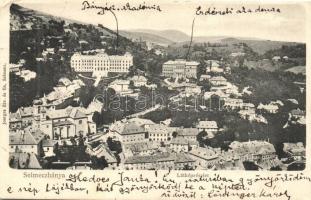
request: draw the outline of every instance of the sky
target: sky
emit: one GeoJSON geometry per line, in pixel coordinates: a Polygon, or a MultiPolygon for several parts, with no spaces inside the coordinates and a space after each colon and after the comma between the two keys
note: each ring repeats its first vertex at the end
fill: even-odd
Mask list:
{"type": "MultiPolygon", "coordinates": [[[[145,2],[145,5],[159,5],[162,11],[147,11],[125,12],[123,11],[115,12],[119,23],[119,30],[145,29],[162,30],[178,30],[190,35],[191,31],[192,22],[195,16],[194,32],[194,36],[226,36],[256,38],[283,41],[305,42],[306,38],[305,16],[306,14],[303,6],[298,4],[260,4],[250,0],[251,3],[241,5],[237,3],[226,4],[220,1],[214,2],[201,1],[179,0],[166,1],[162,0],[152,1],[154,0],[127,0],[110,1],[98,0],[90,0],[89,3],[99,6],[112,5],[120,6],[128,2],[132,5],[137,5],[145,2]],[[280,8],[281,13],[262,13],[219,15],[195,15],[196,9],[200,5],[203,11],[209,8],[218,10],[222,10],[226,8],[231,8],[235,11],[243,7],[254,10],[260,6],[262,8],[280,8]]],[[[108,12],[104,15],[98,15],[96,10],[81,10],[83,0],[74,0],[70,1],[58,0],[47,0],[43,1],[35,0],[21,0],[15,2],[22,6],[47,13],[56,16],[72,19],[86,23],[96,24],[100,23],[113,30],[116,30],[116,23],[112,14],[108,12]]]]}

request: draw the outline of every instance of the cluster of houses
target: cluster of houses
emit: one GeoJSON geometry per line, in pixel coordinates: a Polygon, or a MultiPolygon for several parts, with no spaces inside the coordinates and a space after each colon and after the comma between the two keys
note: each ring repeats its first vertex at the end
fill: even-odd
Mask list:
{"type": "MultiPolygon", "coordinates": [[[[188,169],[244,169],[243,162],[247,161],[255,163],[259,168],[265,170],[281,165],[273,145],[266,141],[232,142],[229,146],[229,150],[225,151],[219,148],[205,147],[200,146],[199,139],[201,132],[205,139],[213,139],[221,130],[216,121],[204,120],[199,120],[195,126],[190,128],[178,127],[171,127],[169,119],[157,124],[150,120],[130,116],[110,124],[105,132],[98,132],[96,125],[93,121],[93,113],[101,111],[103,103],[96,100],[92,101],[86,109],[81,105],[77,107],[70,106],[74,100],[79,102],[80,89],[86,85],[80,79],[72,80],[61,78],[58,83],[49,94],[33,101],[33,105],[28,107],[21,107],[15,112],[10,114],[9,122],[10,166],[17,168],[40,169],[42,159],[55,156],[55,146],[75,145],[72,143],[80,137],[84,139],[86,147],[86,153],[91,156],[105,159],[109,169],[173,169],[177,170],[188,169]],[[118,155],[108,147],[108,139],[120,143],[122,151],[118,155]]],[[[224,66],[221,61],[213,60],[206,60],[206,74],[201,75],[200,82],[207,81],[211,84],[209,91],[202,91],[202,87],[190,81],[197,78],[199,62],[178,59],[168,61],[163,64],[162,75],[167,78],[164,81],[170,90],[178,90],[179,94],[169,99],[173,101],[178,101],[185,97],[202,95],[206,101],[216,95],[223,103],[223,108],[237,111],[242,118],[263,123],[268,123],[261,113],[276,114],[283,105],[282,101],[276,101],[265,104],[260,103],[257,107],[251,103],[244,102],[240,97],[244,94],[251,95],[249,87],[245,88],[240,93],[238,87],[227,80],[224,76],[231,73],[230,67],[224,66]],[[175,80],[169,82],[170,78],[175,80]]],[[[133,63],[133,57],[128,52],[122,56],[109,56],[101,50],[92,52],[75,53],[71,58],[71,67],[78,72],[93,72],[93,76],[102,77],[108,76],[108,72],[128,73],[133,63]]],[[[148,83],[147,77],[140,75],[136,75],[125,79],[118,78],[109,83],[107,88],[112,88],[119,96],[127,96],[138,97],[141,87],[146,87],[154,90],[158,85],[148,83]]],[[[298,160],[304,159],[305,152],[303,144],[299,143],[295,144],[284,144],[284,151],[298,160]]],[[[305,112],[298,109],[290,112],[290,119],[296,123],[305,124],[305,112]]],[[[38,57],[36,61],[45,61],[57,51],[53,48],[45,48],[42,53],[42,57],[38,57]]],[[[10,64],[10,71],[24,78],[25,72],[21,71],[23,64],[10,64]]],[[[66,52],[62,38],[57,38],[62,45],[58,52],[66,52]]],[[[30,75],[26,73],[25,81],[30,80],[30,75]]],[[[88,41],[80,41],[81,46],[88,41]]],[[[238,52],[232,57],[241,56],[238,52]]],[[[75,169],[75,165],[70,168],[75,169]]]]}
{"type": "Polygon", "coordinates": [[[79,100],[79,96],[81,88],[85,86],[84,82],[80,79],[76,79],[72,81],[67,78],[61,78],[58,83],[53,89],[53,91],[46,95],[45,95],[39,99],[35,99],[33,103],[34,104],[45,104],[52,105],[57,109],[64,108],[71,104],[74,101],[78,102],[79,100]]]}
{"type": "Polygon", "coordinates": [[[80,88],[84,86],[84,84],[80,79],[72,80],[72,81],[67,78],[61,78],[58,83],[58,84],[51,93],[33,101],[33,105],[28,107],[19,107],[16,112],[10,113],[9,118],[10,140],[10,148],[12,153],[14,153],[14,162],[17,163],[18,155],[22,158],[26,153],[30,159],[53,156],[54,154],[53,150],[56,143],[60,144],[64,141],[70,144],[70,138],[76,138],[80,136],[85,137],[86,135],[96,133],[96,125],[92,119],[94,112],[101,112],[103,103],[96,100],[92,101],[86,109],[81,105],[78,107],[67,106],[72,103],[73,99],[79,96],[80,88]],[[36,156],[32,156],[33,153],[36,156]]]}
{"type": "MultiPolygon", "coordinates": [[[[260,169],[265,170],[275,167],[281,164],[277,157],[274,147],[271,143],[264,141],[232,142],[228,151],[221,150],[220,148],[200,147],[197,138],[199,133],[203,130],[208,133],[206,137],[211,137],[219,131],[216,121],[199,121],[195,128],[171,127],[162,123],[156,124],[150,120],[138,118],[118,120],[110,126],[108,132],[97,139],[89,142],[91,143],[98,140],[102,141],[102,146],[109,137],[116,141],[120,141],[123,150],[120,154],[121,160],[119,167],[125,169],[137,169],[141,170],[154,169],[173,169],[177,170],[188,169],[244,169],[243,162],[248,161],[253,162],[258,165],[260,169]]],[[[106,147],[101,146],[88,150],[91,152],[96,152],[98,148],[103,149],[99,152],[112,155],[106,147]]],[[[115,161],[107,156],[111,162],[107,164],[113,169],[117,168],[115,161]]]]}
{"type": "Polygon", "coordinates": [[[295,162],[296,161],[301,161],[306,159],[306,150],[302,142],[297,142],[299,143],[283,143],[283,151],[287,154],[289,158],[293,158],[295,162]]]}
{"type": "Polygon", "coordinates": [[[25,60],[23,59],[22,59],[16,64],[10,63],[9,66],[9,72],[14,74],[20,77],[25,81],[23,82],[27,82],[31,80],[36,78],[37,75],[36,72],[30,70],[24,69],[25,60]]]}
{"type": "Polygon", "coordinates": [[[267,120],[261,115],[256,113],[256,108],[254,104],[245,102],[240,97],[244,94],[251,95],[252,91],[249,91],[249,87],[244,88],[242,92],[239,92],[239,88],[235,85],[229,82],[223,75],[226,74],[231,73],[230,67],[226,67],[222,66],[221,62],[216,60],[206,60],[207,66],[206,70],[207,74],[204,76],[204,80],[208,80],[211,85],[210,91],[204,91],[204,98],[207,100],[211,99],[213,96],[217,96],[219,99],[219,101],[223,101],[223,105],[219,104],[219,109],[222,108],[230,110],[236,110],[242,118],[246,119],[250,121],[254,121],[263,123],[267,123],[267,120]]]}
{"type": "Polygon", "coordinates": [[[140,90],[139,88],[141,87],[145,87],[150,89],[154,89],[158,87],[157,86],[156,84],[148,84],[148,81],[146,77],[142,75],[136,75],[132,77],[130,77],[127,79],[116,79],[110,83],[109,82],[108,88],[110,88],[114,90],[117,95],[123,96],[138,97],[140,90]]]}

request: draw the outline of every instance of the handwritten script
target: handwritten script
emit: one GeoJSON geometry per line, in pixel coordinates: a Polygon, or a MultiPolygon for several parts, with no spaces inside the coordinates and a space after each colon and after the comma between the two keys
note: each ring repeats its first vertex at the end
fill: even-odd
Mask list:
{"type": "Polygon", "coordinates": [[[106,198],[110,194],[119,197],[131,195],[139,196],[154,194],[161,198],[168,199],[172,198],[203,199],[252,199],[256,198],[269,199],[292,199],[292,195],[288,189],[281,186],[284,184],[289,184],[296,185],[297,183],[310,184],[311,177],[307,176],[302,173],[288,174],[274,174],[273,176],[261,175],[254,175],[247,178],[239,177],[229,178],[217,173],[213,172],[209,174],[203,173],[176,172],[172,174],[170,171],[156,171],[153,176],[147,175],[143,173],[138,173],[116,172],[115,176],[102,176],[98,174],[89,175],[81,172],[71,173],[61,180],[54,181],[51,184],[48,180],[45,182],[40,180],[40,184],[36,184],[28,183],[24,185],[19,185],[15,184],[6,186],[6,193],[12,196],[17,193],[23,194],[26,197],[32,197],[49,194],[55,195],[78,194],[79,196],[98,195],[105,195],[106,198]]]}
{"type": "Polygon", "coordinates": [[[256,8],[248,8],[244,6],[243,6],[240,8],[232,8],[228,7],[223,9],[218,9],[214,7],[212,7],[202,8],[202,6],[198,6],[195,11],[196,15],[200,16],[215,15],[225,15],[242,14],[261,13],[259,14],[270,13],[281,13],[281,8],[269,7],[270,8],[259,6],[256,8]]]}
{"type": "Polygon", "coordinates": [[[129,3],[125,3],[124,5],[118,6],[111,4],[106,3],[102,5],[98,5],[93,2],[85,1],[83,1],[82,4],[82,10],[96,10],[96,11],[98,15],[102,15],[106,14],[106,11],[115,12],[123,12],[127,11],[128,12],[147,11],[155,11],[160,12],[162,11],[159,5],[154,5],[156,4],[150,5],[149,5],[144,2],[140,4],[136,5],[133,5],[129,3]]]}

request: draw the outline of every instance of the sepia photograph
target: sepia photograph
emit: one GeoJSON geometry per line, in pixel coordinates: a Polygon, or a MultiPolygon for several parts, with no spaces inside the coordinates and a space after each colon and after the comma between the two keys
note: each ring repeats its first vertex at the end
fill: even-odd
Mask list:
{"type": "Polygon", "coordinates": [[[11,4],[9,27],[9,121],[9,137],[8,162],[11,169],[54,170],[195,170],[216,171],[220,170],[285,171],[301,171],[305,169],[306,159],[306,119],[306,10],[299,4],[245,4],[222,4],[215,6],[201,3],[159,4],[152,2],[130,2],[81,1],[74,4],[32,3],[22,1],[11,4]]]}

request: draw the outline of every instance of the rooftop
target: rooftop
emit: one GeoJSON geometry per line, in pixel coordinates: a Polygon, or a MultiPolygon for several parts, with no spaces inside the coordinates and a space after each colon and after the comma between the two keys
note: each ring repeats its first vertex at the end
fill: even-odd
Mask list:
{"type": "Polygon", "coordinates": [[[178,130],[177,129],[178,136],[197,136],[199,132],[200,131],[196,128],[183,128],[178,130]]]}
{"type": "Polygon", "coordinates": [[[195,148],[190,151],[189,154],[193,155],[202,159],[207,160],[217,159],[218,158],[218,154],[213,148],[207,147],[209,148],[197,147],[199,148],[195,148]]]}
{"type": "Polygon", "coordinates": [[[54,146],[57,142],[57,141],[49,139],[44,139],[42,143],[42,146],[45,147],[54,147],[54,146]]]}
{"type": "Polygon", "coordinates": [[[34,131],[24,130],[20,131],[14,132],[10,132],[9,137],[10,139],[9,144],[12,145],[36,145],[43,139],[45,135],[42,131],[38,130],[34,131]]]}
{"type": "Polygon", "coordinates": [[[148,163],[163,162],[170,161],[174,161],[175,159],[175,157],[171,154],[167,152],[165,153],[157,153],[153,155],[143,156],[134,156],[130,157],[125,160],[125,164],[131,164],[148,163]]]}
{"type": "Polygon", "coordinates": [[[145,132],[144,128],[138,125],[134,122],[125,122],[117,121],[117,122],[111,125],[110,128],[111,131],[114,131],[122,135],[132,134],[139,133],[143,133],[145,132]]]}
{"type": "Polygon", "coordinates": [[[216,121],[199,121],[198,126],[197,124],[197,128],[211,128],[216,129],[218,128],[217,123],[216,121]]]}
{"type": "Polygon", "coordinates": [[[38,159],[35,154],[31,153],[10,153],[9,156],[10,163],[10,167],[17,169],[40,169],[42,168],[40,163],[39,163],[38,159]]]}
{"type": "Polygon", "coordinates": [[[164,63],[164,65],[199,65],[199,63],[195,61],[187,61],[183,59],[175,59],[177,60],[172,61],[174,60],[170,60],[164,63]]]}

